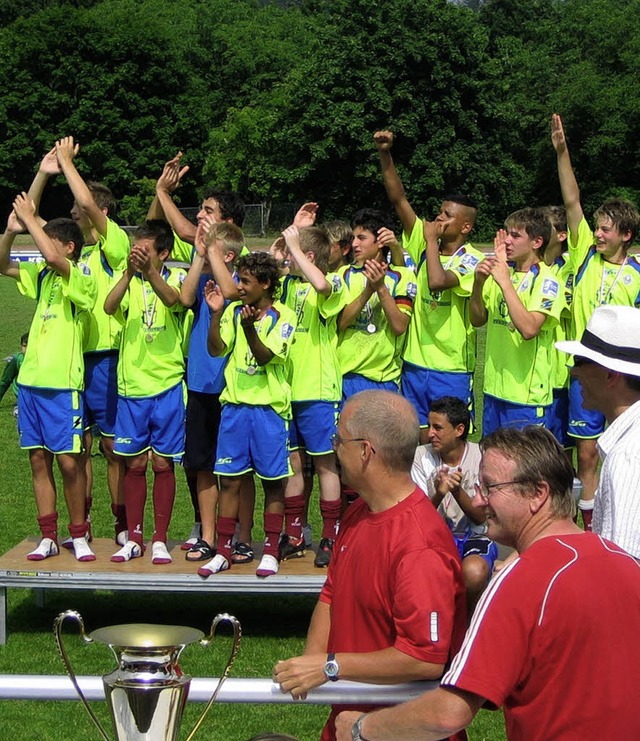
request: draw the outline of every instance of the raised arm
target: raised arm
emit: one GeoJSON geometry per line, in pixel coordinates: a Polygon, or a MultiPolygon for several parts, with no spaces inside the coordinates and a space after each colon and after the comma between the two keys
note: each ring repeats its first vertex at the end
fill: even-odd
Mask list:
{"type": "MultiPolygon", "coordinates": [[[[29,189],[28,194],[35,204],[37,213],[39,210],[41,199],[45,187],[50,177],[60,174],[61,172],[56,153],[55,145],[50,151],[46,153],[41,162],[39,168],[29,189]]],[[[39,223],[42,225],[46,222],[38,216],[39,223]]]]}
{"type": "Polygon", "coordinates": [[[150,284],[158,297],[166,307],[171,307],[180,302],[180,292],[166,282],[151,260],[151,257],[147,249],[134,245],[131,251],[131,262],[150,284]]]}
{"type": "Polygon", "coordinates": [[[260,339],[257,332],[255,324],[259,312],[255,307],[244,305],[240,311],[241,325],[251,352],[255,359],[258,366],[265,366],[273,359],[274,354],[260,339]]]}
{"type": "Polygon", "coordinates": [[[43,230],[36,215],[35,203],[24,192],[16,197],[13,207],[15,214],[29,232],[42,256],[49,266],[64,277],[69,277],[71,266],[66,254],[61,252],[43,230]]]}
{"type": "Polygon", "coordinates": [[[103,308],[106,315],[114,315],[117,311],[129,287],[131,281],[137,270],[130,254],[127,263],[127,267],[122,276],[107,296],[103,308]]]}
{"type": "Polygon", "coordinates": [[[225,301],[237,301],[239,297],[237,286],[224,255],[219,246],[220,242],[209,232],[215,224],[213,217],[207,216],[202,219],[198,226],[194,243],[197,254],[202,250],[202,255],[206,253],[214,280],[220,288],[225,301]]]}
{"type": "Polygon", "coordinates": [[[224,310],[225,302],[224,298],[219,288],[214,281],[208,281],[205,287],[204,293],[206,302],[211,311],[211,316],[207,342],[207,346],[209,354],[214,357],[222,355],[226,349],[226,344],[221,340],[220,325],[220,321],[224,310]]]}
{"type": "Polygon", "coordinates": [[[317,293],[327,296],[331,294],[332,290],[331,284],[327,280],[324,274],[308,257],[302,250],[300,246],[299,231],[297,226],[291,225],[282,232],[288,252],[295,261],[303,274],[317,293]]]}
{"type": "Polygon", "coordinates": [[[73,160],[79,148],[75,143],[73,137],[65,137],[56,142],[56,154],[61,170],[67,181],[77,204],[80,209],[89,219],[100,236],[106,236],[107,230],[107,216],[104,212],[96,203],[89,189],[74,164],[73,160]]]}
{"type": "Polygon", "coordinates": [[[494,257],[489,256],[483,260],[476,266],[472,291],[469,303],[470,315],[470,319],[472,326],[477,327],[484,326],[488,320],[488,313],[484,302],[483,293],[483,288],[486,281],[491,275],[491,271],[495,261],[494,257]]]}
{"type": "Polygon", "coordinates": [[[405,261],[402,246],[396,237],[393,231],[383,226],[377,233],[377,240],[381,248],[388,247],[389,251],[390,263],[396,266],[405,267],[405,261]]]}
{"type": "Polygon", "coordinates": [[[15,279],[19,279],[19,262],[10,259],[10,251],[16,236],[24,229],[13,211],[9,215],[5,231],[0,237],[0,273],[7,276],[15,279]]]}
{"type": "Polygon", "coordinates": [[[364,308],[374,292],[372,287],[368,281],[362,292],[342,310],[339,316],[338,323],[338,332],[344,332],[358,316],[364,308]]]}
{"type": "Polygon", "coordinates": [[[406,197],[404,187],[397,172],[391,153],[394,136],[392,132],[387,130],[374,132],[373,138],[379,153],[382,176],[388,197],[393,206],[406,234],[411,234],[417,216],[406,197]]]}
{"type": "Polygon", "coordinates": [[[180,184],[182,178],[188,170],[189,166],[180,167],[180,160],[183,152],[178,152],[176,156],[165,164],[162,172],[156,184],[157,207],[161,209],[166,219],[179,237],[183,240],[193,244],[196,236],[196,226],[181,213],[171,196],[180,184]]]}
{"type": "Polygon", "coordinates": [[[386,266],[375,260],[369,260],[365,262],[364,271],[368,282],[371,286],[372,290],[378,294],[379,300],[392,332],[396,336],[402,335],[407,330],[410,319],[410,317],[399,309],[393,297],[384,282],[384,278],[386,273],[386,266]]]}
{"type": "Polygon", "coordinates": [[[561,117],[557,114],[553,114],[551,120],[551,140],[557,155],[558,174],[563,200],[565,206],[569,231],[573,234],[577,233],[578,227],[583,217],[583,210],[581,205],[579,188],[571,162],[561,117]]]}
{"type": "Polygon", "coordinates": [[[446,222],[438,221],[431,222],[424,220],[424,227],[423,229],[425,241],[427,245],[426,255],[427,261],[427,275],[428,287],[431,292],[440,291],[456,287],[459,283],[459,278],[453,271],[445,270],[440,259],[440,254],[438,241],[442,234],[446,222]]]}

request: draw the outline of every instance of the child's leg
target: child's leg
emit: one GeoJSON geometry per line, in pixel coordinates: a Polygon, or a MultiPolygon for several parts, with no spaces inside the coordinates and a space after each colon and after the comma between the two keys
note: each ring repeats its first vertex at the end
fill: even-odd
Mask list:
{"type": "Polygon", "coordinates": [[[254,522],[255,499],[256,495],[254,478],[251,473],[241,477],[240,490],[239,511],[238,515],[239,523],[239,529],[238,540],[251,546],[252,542],[252,530],[254,522]]]}
{"type": "Polygon", "coordinates": [[[88,530],[88,525],[85,506],[86,500],[86,473],[84,457],[80,454],[63,453],[56,456],[63,481],[63,488],[70,520],[69,530],[73,541],[73,548],[78,561],[91,561],[96,559],[85,538],[88,530]]]}
{"type": "Polygon", "coordinates": [[[42,448],[29,450],[29,456],[32,473],[32,480],[38,515],[38,522],[41,533],[41,541],[38,547],[26,556],[30,560],[40,560],[58,554],[58,530],[57,526],[58,516],[56,510],[56,496],[55,483],[53,475],[53,454],[42,448]]]}
{"type": "Polygon", "coordinates": [[[198,471],[184,465],[185,477],[194,514],[194,523],[191,531],[188,537],[181,545],[182,550],[188,551],[197,541],[202,535],[201,515],[199,502],[198,489],[198,471]]]}
{"type": "Polygon", "coordinates": [[[235,528],[238,517],[241,481],[241,477],[222,476],[220,480],[220,488],[218,500],[217,543],[217,553],[231,562],[232,539],[235,532],[235,528]]]}
{"type": "Polygon", "coordinates": [[[107,461],[107,481],[112,503],[111,508],[115,518],[114,526],[116,542],[123,545],[127,538],[123,535],[127,530],[126,511],[123,487],[125,467],[124,462],[121,457],[115,454],[113,449],[114,443],[114,437],[103,436],[101,439],[101,449],[107,461]]]}
{"type": "Polygon", "coordinates": [[[210,471],[198,471],[197,478],[198,502],[202,526],[201,535],[202,540],[212,546],[215,542],[215,534],[216,512],[218,497],[217,477],[210,471]]]}
{"type": "Polygon", "coordinates": [[[282,531],[284,518],[284,503],[285,479],[277,479],[275,480],[262,480],[265,498],[264,521],[265,538],[264,553],[273,556],[277,558],[280,535],[282,531]]]}
{"type": "Polygon", "coordinates": [[[294,475],[287,479],[285,487],[285,534],[296,542],[300,540],[302,532],[302,519],[305,507],[303,467],[303,451],[298,449],[290,451],[289,460],[294,475]]]}
{"type": "Polygon", "coordinates": [[[126,469],[124,479],[124,490],[127,521],[129,526],[129,540],[135,542],[142,550],[143,540],[144,513],[147,491],[146,471],[149,453],[145,452],[125,460],[126,469]]]}
{"type": "Polygon", "coordinates": [[[591,530],[591,524],[593,512],[593,505],[599,478],[598,471],[599,456],[597,450],[595,439],[589,439],[579,438],[576,440],[577,446],[577,476],[582,483],[583,488],[581,498],[578,505],[582,517],[585,530],[591,530]]]}
{"type": "Polygon", "coordinates": [[[167,534],[174,503],[176,486],[173,460],[169,458],[152,453],[152,466],[154,474],[153,497],[155,521],[152,542],[160,541],[166,544],[167,534]]]}

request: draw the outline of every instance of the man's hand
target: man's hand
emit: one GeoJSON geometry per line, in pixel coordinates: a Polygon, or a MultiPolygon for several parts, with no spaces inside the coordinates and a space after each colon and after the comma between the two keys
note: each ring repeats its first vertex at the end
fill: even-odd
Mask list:
{"type": "Polygon", "coordinates": [[[15,212],[11,211],[8,218],[7,222],[6,231],[7,233],[16,234],[23,232],[25,228],[18,218],[15,212]]]}
{"type": "Polygon", "coordinates": [[[213,313],[220,313],[224,310],[225,300],[220,289],[213,280],[209,280],[205,285],[204,292],[205,301],[213,313]]]}
{"type": "Polygon", "coordinates": [[[427,245],[437,243],[441,237],[447,222],[435,220],[431,222],[425,219],[423,222],[423,233],[425,241],[427,245]]]}
{"type": "Polygon", "coordinates": [[[315,225],[319,205],[314,202],[307,202],[300,207],[293,220],[293,226],[299,228],[303,228],[315,225]]]}
{"type": "Polygon", "coordinates": [[[281,233],[286,245],[287,250],[300,250],[299,230],[295,223],[287,228],[281,233]]]}
{"type": "Polygon", "coordinates": [[[57,141],[55,147],[56,157],[60,167],[62,167],[66,164],[71,163],[79,150],[79,145],[75,144],[73,137],[64,137],[57,141]]]}
{"type": "MultiPolygon", "coordinates": [[[[55,176],[61,174],[60,164],[57,157],[56,150],[56,145],[51,150],[44,155],[39,167],[39,171],[49,176],[55,176]]],[[[74,157],[76,156],[79,150],[79,144],[75,144],[74,151],[74,157]]]]}
{"type": "Polygon", "coordinates": [[[391,249],[399,245],[398,241],[393,231],[385,227],[383,227],[378,230],[377,235],[377,240],[378,244],[382,247],[387,247],[391,249]]]}
{"type": "Polygon", "coordinates": [[[367,260],[364,265],[364,269],[363,271],[372,290],[377,291],[384,287],[384,279],[386,272],[387,266],[385,263],[381,263],[376,260],[367,260]]]}
{"type": "Polygon", "coordinates": [[[551,138],[552,144],[557,154],[561,154],[565,152],[567,148],[566,139],[563,127],[562,119],[559,115],[554,113],[551,118],[551,138]]]}
{"type": "Polygon", "coordinates": [[[352,733],[351,733],[353,725],[362,714],[360,711],[343,711],[337,715],[335,722],[336,736],[337,741],[352,741],[352,733]]]}
{"type": "Polygon", "coordinates": [[[289,692],[294,699],[305,699],[309,690],[324,684],[327,680],[324,670],[326,659],[326,654],[312,654],[295,657],[285,661],[276,662],[273,673],[274,682],[279,684],[282,692],[289,692]]]}
{"type": "Polygon", "coordinates": [[[27,192],[23,192],[15,198],[13,205],[13,211],[22,224],[27,225],[27,222],[35,217],[36,209],[35,203],[28,196],[27,192]]]}
{"type": "Polygon", "coordinates": [[[376,131],[373,136],[374,141],[379,152],[391,151],[394,139],[394,133],[388,130],[382,130],[380,131],[376,131]]]}
{"type": "Polygon", "coordinates": [[[188,165],[180,167],[180,161],[184,154],[180,151],[171,159],[165,163],[163,170],[156,184],[156,191],[162,191],[170,194],[178,188],[183,177],[189,169],[188,165]]]}

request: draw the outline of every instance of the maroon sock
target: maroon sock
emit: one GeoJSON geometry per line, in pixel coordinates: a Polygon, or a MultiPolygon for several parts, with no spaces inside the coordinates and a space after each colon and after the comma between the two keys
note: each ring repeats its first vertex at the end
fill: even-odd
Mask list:
{"type": "Polygon", "coordinates": [[[70,523],[68,527],[70,534],[72,538],[79,538],[84,537],[87,532],[88,528],[87,522],[86,521],[81,524],[75,525],[70,523]]]}
{"type": "Polygon", "coordinates": [[[284,514],[264,513],[264,528],[265,534],[264,551],[264,555],[271,555],[278,559],[279,553],[279,542],[284,520],[284,514]]]}
{"type": "Polygon", "coordinates": [[[590,532],[592,529],[592,525],[593,509],[580,509],[580,514],[581,512],[583,522],[584,530],[590,532]]]}
{"type": "Polygon", "coordinates": [[[217,553],[225,557],[231,564],[232,540],[236,528],[237,518],[218,516],[216,524],[217,536],[217,553]]]}
{"type": "Polygon", "coordinates": [[[126,507],[122,504],[113,504],[112,502],[111,509],[112,513],[114,517],[114,527],[116,537],[120,532],[127,530],[126,507]]]}
{"type": "Polygon", "coordinates": [[[304,495],[297,495],[299,496],[285,497],[285,513],[284,526],[286,534],[294,538],[299,539],[302,534],[302,516],[305,506],[305,499],[304,495]]]}
{"type": "Polygon", "coordinates": [[[57,544],[58,542],[58,512],[54,512],[49,514],[40,516],[37,519],[42,538],[49,538],[57,544]]]}
{"type": "Polygon", "coordinates": [[[322,538],[336,539],[339,527],[339,521],[342,509],[342,504],[341,500],[331,501],[326,501],[320,500],[320,510],[323,522],[322,533],[322,538]]]}
{"type": "Polygon", "coordinates": [[[166,543],[168,530],[174,503],[176,485],[173,467],[153,469],[154,475],[153,493],[154,515],[154,520],[155,526],[152,541],[160,541],[166,543]]]}
{"type": "Polygon", "coordinates": [[[125,498],[126,516],[129,527],[129,539],[135,542],[142,547],[143,543],[143,534],[144,514],[147,492],[146,471],[146,467],[128,467],[125,472],[123,484],[125,498]]]}

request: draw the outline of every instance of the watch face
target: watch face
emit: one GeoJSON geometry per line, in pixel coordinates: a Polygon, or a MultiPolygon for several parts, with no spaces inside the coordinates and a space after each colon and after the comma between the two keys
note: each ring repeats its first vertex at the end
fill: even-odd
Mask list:
{"type": "Polygon", "coordinates": [[[328,661],[325,665],[324,670],[325,674],[329,677],[337,677],[339,672],[339,668],[338,663],[334,660],[328,661]]]}

